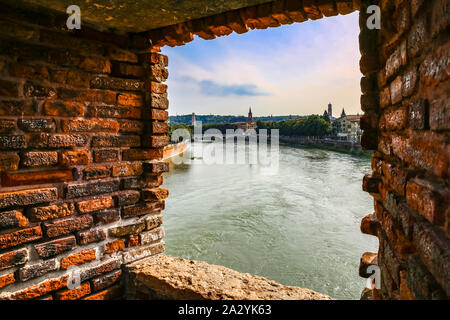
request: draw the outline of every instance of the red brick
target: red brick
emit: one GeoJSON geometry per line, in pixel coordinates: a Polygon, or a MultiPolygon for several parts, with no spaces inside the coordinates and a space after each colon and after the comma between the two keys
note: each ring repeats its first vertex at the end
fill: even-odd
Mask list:
{"type": "Polygon", "coordinates": [[[142,107],[143,105],[143,100],[142,95],[131,93],[120,93],[117,98],[117,102],[119,105],[137,107],[142,107]]]}
{"type": "Polygon", "coordinates": [[[84,57],[78,67],[84,70],[89,71],[104,73],[110,73],[111,71],[111,64],[109,60],[103,58],[97,57],[84,57]]]}
{"type": "MultiPolygon", "coordinates": [[[[28,152],[25,152],[22,156],[22,166],[30,168],[41,167],[52,166],[57,164],[58,162],[58,153],[56,152],[44,151],[32,151],[28,152]]],[[[0,157],[1,159],[1,154],[0,157]]]]}
{"type": "Polygon", "coordinates": [[[81,279],[81,281],[84,281],[93,278],[120,268],[122,264],[121,260],[117,258],[115,258],[96,266],[95,267],[83,270],[80,275],[81,279]]]}
{"type": "Polygon", "coordinates": [[[104,90],[84,90],[78,89],[78,90],[62,88],[58,88],[58,95],[60,99],[69,100],[79,102],[87,102],[105,104],[114,104],[116,101],[116,94],[114,91],[104,90]]]}
{"type": "Polygon", "coordinates": [[[169,194],[169,190],[165,188],[153,188],[151,189],[143,189],[142,192],[142,197],[144,201],[162,200],[163,199],[167,198],[169,194]]]}
{"type": "Polygon", "coordinates": [[[47,170],[43,171],[21,172],[13,172],[3,173],[2,178],[2,186],[7,187],[13,186],[28,185],[32,185],[53,183],[69,181],[73,180],[72,170],[47,170]]]}
{"type": "Polygon", "coordinates": [[[138,216],[140,216],[157,212],[164,209],[164,205],[162,201],[156,201],[154,202],[149,203],[134,205],[135,206],[124,207],[122,211],[122,214],[124,218],[128,218],[138,216]]]}
{"type": "Polygon", "coordinates": [[[120,220],[120,213],[118,209],[113,209],[109,210],[106,210],[95,213],[94,214],[94,219],[96,224],[108,224],[120,220]]]}
{"type": "Polygon", "coordinates": [[[55,279],[46,280],[38,284],[32,286],[20,291],[13,293],[7,298],[13,300],[25,300],[34,299],[44,295],[50,292],[66,287],[68,279],[68,275],[66,275],[59,278],[55,279]]]}
{"type": "Polygon", "coordinates": [[[105,254],[109,254],[121,251],[125,248],[125,243],[122,239],[118,239],[114,241],[106,244],[105,247],[105,251],[104,249],[105,254]]]}
{"type": "Polygon", "coordinates": [[[169,75],[168,70],[163,67],[157,66],[158,65],[153,65],[149,68],[151,68],[151,78],[150,76],[151,81],[159,82],[163,82],[166,81],[169,75]]]}
{"type": "Polygon", "coordinates": [[[410,103],[409,108],[409,123],[412,129],[417,130],[424,130],[428,128],[429,118],[429,114],[428,101],[421,99],[417,99],[419,100],[414,100],[410,103]]]}
{"type": "Polygon", "coordinates": [[[165,235],[164,229],[163,227],[160,227],[153,229],[151,231],[141,232],[140,237],[141,245],[146,245],[154,243],[161,240],[165,235]]]}
{"type": "Polygon", "coordinates": [[[112,177],[117,177],[138,176],[142,174],[142,166],[141,162],[137,162],[127,163],[122,162],[121,164],[115,165],[112,166],[112,177]]]}
{"type": "Polygon", "coordinates": [[[57,148],[78,147],[82,147],[87,145],[90,138],[86,135],[80,134],[54,134],[49,137],[48,144],[49,148],[57,148]]]}
{"type": "Polygon", "coordinates": [[[72,289],[68,289],[60,291],[55,292],[55,299],[58,300],[77,300],[91,293],[90,284],[89,282],[83,282],[79,287],[72,289]]]}
{"type": "Polygon", "coordinates": [[[25,264],[29,259],[29,253],[27,249],[23,248],[21,249],[4,253],[0,254],[0,270],[3,270],[8,269],[14,267],[18,265],[25,264]]]}
{"type": "Polygon", "coordinates": [[[37,207],[29,209],[29,214],[30,218],[34,221],[44,221],[52,219],[60,218],[68,216],[75,214],[75,207],[73,203],[62,203],[64,204],[46,206],[44,207],[37,207]]]}
{"type": "Polygon", "coordinates": [[[140,145],[140,137],[138,136],[133,136],[128,136],[94,136],[92,140],[92,146],[95,147],[139,147],[140,145]]]}
{"type": "Polygon", "coordinates": [[[148,89],[150,92],[159,94],[163,94],[167,92],[167,85],[152,81],[151,80],[150,86],[148,89]]]}
{"type": "Polygon", "coordinates": [[[101,194],[106,193],[111,193],[119,190],[119,180],[108,180],[106,181],[102,181],[96,182],[76,183],[67,185],[66,190],[66,199],[78,198],[88,196],[92,196],[101,194]]]}
{"type": "Polygon", "coordinates": [[[135,53],[116,47],[109,47],[107,53],[108,51],[108,56],[111,60],[129,62],[133,63],[137,63],[138,62],[138,58],[135,53]]]}
{"type": "Polygon", "coordinates": [[[108,197],[104,197],[96,199],[82,201],[77,203],[78,210],[82,213],[87,213],[109,208],[113,206],[115,204],[114,203],[111,196],[106,196],[108,197]]]}
{"type": "Polygon", "coordinates": [[[0,172],[5,171],[10,171],[17,170],[19,165],[20,157],[15,153],[0,153],[0,172]]]}
{"type": "Polygon", "coordinates": [[[51,87],[39,85],[34,83],[30,81],[26,81],[23,87],[23,92],[25,97],[46,98],[51,99],[55,99],[57,95],[56,89],[51,87]]]}
{"type": "Polygon", "coordinates": [[[15,63],[10,65],[9,71],[10,75],[14,77],[21,78],[41,80],[48,80],[49,78],[49,74],[47,68],[40,66],[32,66],[15,63]]]}
{"type": "Polygon", "coordinates": [[[16,129],[16,120],[8,119],[0,119],[0,133],[2,134],[7,133],[11,133],[15,131],[16,129]]]}
{"type": "Polygon", "coordinates": [[[110,229],[109,230],[109,235],[117,238],[125,236],[138,234],[145,229],[145,223],[135,223],[137,224],[132,224],[114,227],[110,229]]]}
{"type": "Polygon", "coordinates": [[[13,82],[5,80],[0,80],[0,96],[7,97],[19,97],[19,83],[17,82],[13,82]]]}
{"type": "Polygon", "coordinates": [[[143,78],[145,75],[145,71],[143,67],[138,65],[132,65],[124,63],[115,63],[117,64],[113,64],[113,74],[116,76],[123,77],[121,76],[126,77],[143,78]]]}
{"type": "Polygon", "coordinates": [[[64,101],[64,102],[47,101],[44,103],[43,110],[44,114],[50,116],[73,117],[80,117],[84,115],[84,108],[81,103],[71,102],[64,101]]]}
{"type": "Polygon", "coordinates": [[[83,300],[110,300],[118,298],[122,295],[122,288],[120,285],[116,285],[105,290],[83,298],[83,300]]]}
{"type": "Polygon", "coordinates": [[[380,120],[380,129],[382,130],[393,131],[397,131],[401,130],[405,128],[407,124],[408,116],[406,108],[397,108],[397,109],[386,111],[383,114],[380,120]]]}
{"type": "Polygon", "coordinates": [[[152,121],[146,128],[150,132],[154,134],[165,134],[169,132],[169,126],[167,122],[152,121]]]}
{"type": "Polygon", "coordinates": [[[143,162],[143,171],[147,173],[158,174],[164,173],[169,171],[169,167],[168,163],[164,162],[143,162]]]}
{"type": "Polygon", "coordinates": [[[80,216],[65,218],[44,223],[44,227],[46,231],[47,236],[51,238],[71,233],[71,232],[91,227],[93,223],[93,218],[89,215],[83,215],[85,216],[80,216]]]}
{"type": "Polygon", "coordinates": [[[142,177],[142,186],[140,187],[147,188],[153,188],[158,187],[163,184],[163,176],[161,175],[157,175],[145,173],[142,177]]]}
{"type": "Polygon", "coordinates": [[[447,95],[442,95],[438,98],[433,100],[430,105],[429,112],[429,124],[431,129],[435,131],[442,131],[450,129],[450,100],[447,93],[447,95]]]}
{"type": "Polygon", "coordinates": [[[55,131],[55,125],[54,120],[50,119],[21,119],[18,121],[18,125],[20,129],[26,132],[51,132],[55,131]]]}
{"type": "Polygon", "coordinates": [[[390,88],[390,92],[392,104],[396,104],[402,101],[402,87],[403,83],[402,82],[402,78],[399,76],[391,83],[390,88]]]}
{"type": "Polygon", "coordinates": [[[95,166],[97,167],[93,167],[85,168],[83,171],[83,179],[86,180],[90,180],[106,178],[110,176],[110,170],[107,168],[103,166],[95,166]]]}
{"type": "Polygon", "coordinates": [[[152,160],[161,159],[163,155],[163,150],[164,149],[161,148],[157,149],[129,149],[123,150],[122,155],[123,160],[127,161],[144,160],[152,160]]]}
{"type": "Polygon", "coordinates": [[[15,283],[15,281],[14,274],[12,273],[10,274],[6,274],[2,276],[0,276],[0,289],[5,287],[11,284],[15,283]]]}
{"type": "Polygon", "coordinates": [[[67,269],[71,266],[78,266],[95,260],[96,258],[96,249],[90,249],[92,250],[87,250],[76,253],[61,259],[61,269],[67,269]]]}
{"type": "Polygon", "coordinates": [[[88,244],[102,241],[106,239],[106,235],[104,231],[102,230],[89,230],[80,232],[77,233],[78,243],[81,245],[86,245],[88,244]]]}
{"type": "Polygon", "coordinates": [[[368,215],[362,219],[360,228],[362,233],[370,235],[377,236],[378,235],[379,223],[377,219],[375,214],[370,214],[368,215]]]}
{"type": "Polygon", "coordinates": [[[44,259],[51,257],[56,256],[67,251],[69,251],[76,247],[76,241],[75,236],[70,236],[52,240],[44,243],[33,245],[39,257],[44,259]]]}
{"type": "Polygon", "coordinates": [[[17,246],[21,244],[28,243],[42,238],[43,236],[42,231],[40,226],[34,226],[36,227],[31,227],[4,234],[0,234],[0,249],[10,248],[17,246]]]}
{"type": "Polygon", "coordinates": [[[444,186],[433,185],[423,180],[415,179],[407,183],[406,190],[406,201],[409,206],[423,216],[432,223],[438,225],[443,226],[445,221],[445,212],[448,207],[448,200],[450,196],[444,186]]]}
{"type": "Polygon", "coordinates": [[[135,247],[141,245],[140,240],[140,235],[132,235],[134,236],[129,236],[127,240],[126,246],[127,248],[131,247],[135,247]]]}
{"type": "Polygon", "coordinates": [[[11,210],[13,211],[0,212],[0,229],[16,228],[23,227],[27,226],[29,223],[28,219],[24,216],[23,215],[21,211],[17,210],[11,210]]]}
{"type": "Polygon", "coordinates": [[[96,120],[61,120],[61,127],[63,132],[108,132],[113,133],[118,132],[119,126],[117,121],[113,121],[109,120],[110,121],[96,120]]]}
{"type": "Polygon", "coordinates": [[[161,94],[151,93],[149,97],[149,99],[151,103],[151,108],[162,109],[164,109],[162,110],[168,109],[169,103],[168,99],[167,98],[167,93],[161,94]]]}
{"type": "Polygon", "coordinates": [[[152,109],[151,112],[151,117],[149,117],[153,120],[157,120],[164,121],[168,120],[168,112],[163,110],[156,109],[152,109]]]}
{"type": "Polygon", "coordinates": [[[85,165],[89,164],[90,161],[89,156],[89,152],[85,150],[80,150],[82,151],[65,151],[60,154],[59,162],[61,166],[67,167],[71,167],[77,165],[85,165]]]}
{"type": "Polygon", "coordinates": [[[141,119],[142,115],[142,110],[140,107],[126,106],[89,106],[88,113],[90,117],[101,118],[106,118],[127,119],[141,119]]]}
{"type": "Polygon", "coordinates": [[[119,132],[122,133],[134,133],[141,134],[143,130],[143,124],[141,121],[127,120],[118,120],[119,124],[119,132]]]}
{"type": "Polygon", "coordinates": [[[101,150],[97,150],[93,151],[94,157],[94,161],[99,163],[104,162],[114,162],[119,161],[119,152],[118,150],[110,149],[99,149],[101,150]]]}
{"type": "Polygon", "coordinates": [[[157,136],[153,135],[144,135],[142,139],[142,143],[144,147],[151,148],[162,148],[168,145],[169,145],[169,137],[166,135],[161,135],[157,136]]]}
{"type": "Polygon", "coordinates": [[[57,198],[57,188],[42,188],[40,189],[35,189],[0,193],[0,208],[4,208],[12,206],[24,206],[55,201],[57,198]]]}
{"type": "Polygon", "coordinates": [[[120,90],[129,91],[139,91],[143,90],[144,82],[139,80],[122,78],[108,77],[100,76],[96,76],[91,79],[90,86],[91,88],[100,89],[120,90]]]}

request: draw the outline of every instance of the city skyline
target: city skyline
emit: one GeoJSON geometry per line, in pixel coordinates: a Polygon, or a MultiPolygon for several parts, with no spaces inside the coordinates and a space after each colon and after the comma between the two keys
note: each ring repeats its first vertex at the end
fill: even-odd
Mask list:
{"type": "Polygon", "coordinates": [[[199,114],[244,115],[250,105],[255,116],[297,114],[302,115],[323,113],[329,102],[333,104],[334,114],[341,112],[343,107],[350,114],[362,113],[360,106],[360,82],[361,74],[359,70],[358,14],[351,14],[344,16],[332,17],[322,20],[261,30],[252,30],[245,34],[234,34],[208,41],[198,38],[182,47],[164,47],[162,53],[170,55],[168,89],[170,104],[169,112],[171,116],[193,113],[199,114]]]}

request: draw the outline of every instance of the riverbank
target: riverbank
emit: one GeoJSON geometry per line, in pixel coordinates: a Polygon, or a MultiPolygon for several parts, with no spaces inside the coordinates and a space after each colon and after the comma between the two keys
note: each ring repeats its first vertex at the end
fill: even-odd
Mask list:
{"type": "Polygon", "coordinates": [[[161,160],[165,160],[175,156],[182,153],[186,151],[188,147],[188,143],[187,141],[183,141],[176,144],[169,144],[168,146],[164,147],[163,154],[163,159],[161,160]]]}
{"type": "Polygon", "coordinates": [[[334,140],[328,139],[313,139],[309,137],[298,137],[280,136],[279,139],[280,143],[293,147],[299,146],[303,147],[324,149],[326,150],[338,152],[352,155],[365,157],[370,158],[372,157],[372,152],[362,150],[360,143],[355,143],[347,141],[334,140]]]}

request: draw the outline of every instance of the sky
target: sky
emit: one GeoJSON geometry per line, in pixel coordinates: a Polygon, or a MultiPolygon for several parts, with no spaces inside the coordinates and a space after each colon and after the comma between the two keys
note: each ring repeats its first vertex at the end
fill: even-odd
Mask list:
{"type": "Polygon", "coordinates": [[[357,12],[344,16],[330,17],[314,21],[310,21],[261,30],[251,30],[244,34],[232,34],[212,40],[204,40],[196,36],[194,41],[179,47],[163,47],[162,53],[169,56],[169,77],[167,81],[169,100],[169,115],[189,114],[193,112],[199,114],[246,115],[250,106],[254,116],[281,115],[297,114],[301,115],[322,114],[329,102],[333,104],[333,116],[339,116],[344,107],[347,114],[362,113],[360,106],[360,85],[361,74],[359,68],[360,54],[358,40],[359,29],[357,12]]]}

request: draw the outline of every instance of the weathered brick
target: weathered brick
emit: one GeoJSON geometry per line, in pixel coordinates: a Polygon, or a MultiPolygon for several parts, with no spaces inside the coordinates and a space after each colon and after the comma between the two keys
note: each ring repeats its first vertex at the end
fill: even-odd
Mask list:
{"type": "Polygon", "coordinates": [[[409,106],[409,122],[412,129],[419,130],[424,130],[428,128],[429,118],[429,111],[428,104],[427,100],[419,99],[411,102],[409,106]]]}
{"type": "Polygon", "coordinates": [[[108,121],[98,120],[61,120],[61,127],[63,132],[107,132],[114,133],[119,131],[119,125],[117,121],[113,121],[109,120],[108,121]]]}
{"type": "Polygon", "coordinates": [[[23,248],[21,249],[4,253],[0,254],[0,270],[3,270],[11,268],[19,265],[24,264],[29,260],[29,253],[27,249],[23,248]]]}
{"type": "Polygon", "coordinates": [[[73,179],[72,170],[67,170],[60,169],[56,170],[46,170],[42,171],[22,172],[11,172],[3,173],[1,185],[7,187],[13,186],[30,185],[44,184],[70,181],[73,179]]]}
{"type": "Polygon", "coordinates": [[[55,129],[55,124],[53,120],[51,119],[19,119],[18,124],[19,128],[24,131],[29,132],[53,132],[55,129]]]}
{"type": "Polygon", "coordinates": [[[127,248],[134,247],[141,245],[140,239],[140,235],[131,235],[133,236],[129,236],[127,240],[126,245],[127,248]]]}
{"type": "Polygon", "coordinates": [[[115,240],[115,241],[105,244],[105,248],[104,250],[105,254],[109,254],[121,251],[125,248],[125,244],[124,240],[120,239],[115,240]]]}
{"type": "Polygon", "coordinates": [[[96,249],[90,249],[73,254],[61,259],[60,263],[61,267],[61,269],[67,269],[71,266],[78,266],[95,260],[96,258],[96,249]]]}
{"type": "Polygon", "coordinates": [[[28,225],[29,223],[28,219],[22,214],[22,211],[16,210],[11,210],[13,211],[0,212],[0,229],[15,228],[24,227],[28,225]]]}
{"type": "Polygon", "coordinates": [[[155,65],[152,65],[150,71],[151,71],[150,76],[151,81],[159,82],[163,82],[166,81],[169,75],[169,73],[167,69],[166,68],[155,65]]]}
{"type": "Polygon", "coordinates": [[[49,74],[47,68],[42,66],[32,66],[16,63],[12,63],[9,69],[9,71],[10,75],[14,77],[20,78],[33,79],[44,80],[48,80],[49,78],[49,74]]]}
{"type": "Polygon", "coordinates": [[[119,161],[119,151],[114,149],[101,149],[99,150],[94,150],[93,155],[94,153],[94,161],[99,163],[104,162],[112,162],[119,161]]]}
{"type": "Polygon", "coordinates": [[[122,213],[122,217],[126,218],[148,214],[154,213],[164,209],[164,205],[163,202],[159,201],[149,203],[141,204],[123,208],[122,213]]]}
{"type": "Polygon", "coordinates": [[[55,299],[58,300],[77,300],[91,293],[90,284],[89,282],[83,282],[79,287],[71,289],[62,290],[55,293],[55,299]]]}
{"type": "Polygon", "coordinates": [[[145,127],[146,131],[147,132],[155,134],[165,134],[169,132],[169,126],[167,122],[152,121],[145,127]]]}
{"type": "Polygon", "coordinates": [[[142,170],[142,164],[141,162],[137,162],[127,163],[123,162],[115,166],[114,164],[112,167],[112,176],[116,177],[137,176],[141,175],[143,171],[142,170]]]}
{"type": "Polygon", "coordinates": [[[360,261],[359,272],[359,276],[364,278],[368,278],[373,274],[367,272],[369,266],[376,265],[377,265],[377,257],[378,257],[377,253],[365,252],[361,258],[360,261]]]}
{"type": "Polygon", "coordinates": [[[126,50],[116,47],[108,47],[108,51],[107,52],[108,56],[111,60],[129,62],[133,63],[137,63],[138,62],[138,58],[136,54],[130,51],[126,50]]]}
{"type": "Polygon", "coordinates": [[[141,178],[142,186],[141,185],[139,189],[144,188],[153,188],[158,187],[163,184],[163,175],[159,175],[149,174],[145,173],[141,178]]]}
{"type": "Polygon", "coordinates": [[[149,119],[163,121],[167,121],[168,119],[168,112],[164,110],[154,109],[152,109],[150,115],[149,119]]]}
{"type": "Polygon", "coordinates": [[[89,269],[83,270],[80,274],[81,281],[85,281],[92,278],[100,276],[102,274],[107,273],[120,268],[122,263],[121,264],[121,260],[114,258],[99,265],[89,269]]]}
{"type": "Polygon", "coordinates": [[[115,104],[116,100],[116,94],[114,91],[106,90],[78,90],[62,88],[58,88],[58,95],[60,99],[78,102],[87,102],[103,104],[115,104]]]}
{"type": "Polygon", "coordinates": [[[26,81],[23,87],[23,92],[25,97],[46,98],[51,99],[55,99],[57,95],[56,89],[51,87],[39,85],[34,83],[30,81],[26,81]]]}
{"type": "Polygon", "coordinates": [[[402,78],[399,76],[391,83],[390,88],[390,92],[391,100],[392,104],[396,104],[402,101],[402,85],[403,87],[402,78]]]}
{"type": "Polygon", "coordinates": [[[2,276],[0,276],[0,289],[5,287],[16,282],[15,281],[14,273],[9,273],[11,274],[6,274],[2,276]]]}
{"type": "Polygon", "coordinates": [[[142,95],[131,93],[120,93],[117,98],[117,104],[125,106],[140,107],[144,106],[143,105],[143,99],[142,95]]]}
{"type": "Polygon", "coordinates": [[[82,103],[73,102],[63,101],[65,102],[46,101],[43,106],[43,111],[45,115],[49,116],[72,117],[80,117],[84,115],[84,108],[82,103]]]}
{"type": "Polygon", "coordinates": [[[420,78],[422,82],[426,85],[435,85],[446,80],[450,78],[449,65],[450,63],[448,58],[450,54],[450,46],[446,45],[435,50],[426,57],[422,63],[420,67],[420,78]]]}
{"type": "Polygon", "coordinates": [[[93,218],[89,215],[83,215],[85,216],[80,216],[64,218],[52,221],[53,222],[47,222],[43,223],[47,236],[51,238],[56,237],[62,235],[68,234],[75,231],[91,227],[93,223],[93,218]]]}
{"type": "Polygon", "coordinates": [[[142,66],[136,65],[132,65],[124,63],[114,63],[113,66],[112,71],[115,76],[122,77],[126,77],[143,78],[145,75],[145,70],[142,66]]]}
{"type": "Polygon", "coordinates": [[[30,149],[40,149],[47,148],[50,135],[49,133],[31,133],[26,135],[26,140],[27,148],[30,149]]]}
{"type": "Polygon", "coordinates": [[[130,119],[141,119],[142,115],[142,110],[140,107],[126,106],[89,106],[87,113],[89,117],[102,118],[130,119]]]}
{"type": "Polygon", "coordinates": [[[18,97],[19,95],[19,83],[6,80],[0,80],[0,96],[7,97],[18,97]]]}
{"type": "Polygon", "coordinates": [[[47,258],[52,257],[73,249],[76,247],[76,241],[75,236],[71,235],[73,236],[69,236],[53,240],[43,243],[34,245],[34,249],[35,249],[39,257],[44,259],[47,258]]]}
{"type": "Polygon", "coordinates": [[[79,151],[64,151],[60,153],[59,162],[60,165],[64,167],[71,167],[77,165],[86,165],[90,163],[89,155],[89,151],[85,150],[81,150],[79,151]]]}
{"type": "Polygon", "coordinates": [[[145,218],[146,230],[151,230],[158,227],[163,224],[163,215],[161,214],[155,214],[157,215],[152,215],[145,218]]]}
{"type": "Polygon", "coordinates": [[[104,73],[110,73],[111,71],[111,64],[109,60],[102,57],[95,57],[89,56],[91,57],[84,57],[82,61],[80,63],[78,67],[84,70],[89,71],[104,73]]]}
{"type": "Polygon", "coordinates": [[[427,21],[425,15],[420,15],[415,21],[409,33],[407,41],[408,45],[408,54],[412,57],[419,55],[423,49],[425,44],[428,39],[427,26],[427,21]]]}
{"type": "Polygon", "coordinates": [[[105,193],[109,193],[114,192],[119,190],[119,180],[110,180],[108,181],[93,182],[81,183],[76,183],[67,185],[66,190],[66,198],[69,199],[97,195],[105,193]]]}
{"type": "Polygon", "coordinates": [[[157,136],[153,135],[144,135],[142,139],[142,144],[144,147],[151,148],[162,148],[168,145],[169,143],[169,137],[166,135],[161,135],[157,136]]]}
{"type": "Polygon", "coordinates": [[[144,163],[143,161],[143,171],[147,173],[158,174],[164,173],[169,171],[169,167],[168,163],[164,162],[149,162],[145,161],[144,163]]]}
{"type": "Polygon", "coordinates": [[[0,150],[8,150],[8,151],[12,149],[24,149],[26,146],[25,136],[21,135],[0,135],[0,150]]]}
{"type": "Polygon", "coordinates": [[[406,108],[397,108],[395,109],[384,112],[380,120],[380,125],[379,125],[381,130],[394,131],[398,131],[403,129],[407,126],[408,116],[406,108]]]}
{"type": "Polygon", "coordinates": [[[12,232],[4,234],[0,234],[0,249],[10,248],[17,246],[21,244],[28,243],[42,238],[43,236],[42,231],[40,226],[31,227],[22,229],[12,232]]]}
{"type": "Polygon", "coordinates": [[[86,245],[91,243],[98,242],[102,241],[106,239],[106,235],[104,231],[102,230],[88,230],[86,231],[82,231],[77,233],[77,237],[79,245],[86,245]]]}
{"type": "Polygon", "coordinates": [[[141,232],[145,229],[145,223],[135,223],[137,224],[132,224],[114,227],[110,229],[109,230],[109,235],[113,237],[123,237],[123,236],[139,234],[141,232]]]}
{"type": "Polygon", "coordinates": [[[22,281],[28,281],[28,280],[42,276],[50,272],[58,270],[59,266],[57,263],[56,259],[52,259],[54,260],[48,260],[30,265],[25,266],[19,269],[18,274],[19,279],[22,281]]]}
{"type": "Polygon", "coordinates": [[[140,193],[137,191],[133,191],[129,190],[119,193],[117,196],[117,200],[118,206],[123,206],[132,205],[138,202],[140,198],[140,193]]]}
{"type": "Polygon", "coordinates": [[[443,226],[445,219],[445,212],[448,207],[448,203],[449,195],[444,186],[434,185],[424,180],[415,179],[408,182],[406,188],[406,201],[409,206],[423,216],[432,223],[438,225],[443,226]]]}
{"type": "Polygon", "coordinates": [[[55,201],[57,198],[57,188],[42,188],[40,189],[36,189],[17,191],[8,192],[0,193],[0,208],[4,208],[14,206],[24,206],[55,201]]]}
{"type": "Polygon", "coordinates": [[[94,213],[94,219],[96,224],[109,224],[117,221],[120,220],[120,211],[117,209],[109,209],[111,210],[106,210],[94,213]]]}
{"type": "Polygon", "coordinates": [[[91,167],[83,169],[83,179],[86,180],[90,180],[106,178],[110,176],[110,171],[107,167],[101,166],[94,166],[96,167],[91,167]]]}
{"type": "Polygon", "coordinates": [[[98,76],[91,79],[90,84],[91,88],[100,89],[123,90],[132,91],[140,91],[143,89],[144,83],[143,81],[132,79],[119,78],[109,77],[98,76]]]}
{"type": "Polygon", "coordinates": [[[398,48],[389,58],[386,63],[386,77],[389,78],[395,75],[402,66],[406,65],[407,61],[406,44],[406,42],[403,42],[398,48]]]}
{"type": "Polygon", "coordinates": [[[0,115],[5,116],[3,115],[10,116],[32,116],[36,114],[37,110],[37,103],[33,101],[25,100],[18,101],[14,100],[0,100],[0,115]]]}
{"type": "Polygon", "coordinates": [[[133,249],[126,251],[123,255],[123,259],[124,263],[128,263],[151,256],[164,252],[164,243],[156,243],[158,244],[153,244],[146,246],[137,247],[133,249]]]}
{"type": "Polygon", "coordinates": [[[150,92],[159,94],[163,94],[167,92],[167,85],[156,82],[155,81],[151,81],[150,84],[150,86],[146,89],[150,92]]]}
{"type": "Polygon", "coordinates": [[[37,207],[29,209],[29,216],[32,221],[44,221],[52,219],[60,218],[68,216],[75,214],[75,207],[73,203],[62,203],[64,204],[46,206],[44,207],[37,207]]]}
{"type": "Polygon", "coordinates": [[[0,134],[4,134],[5,133],[9,134],[16,130],[16,120],[8,119],[0,119],[0,134]]]}
{"type": "Polygon", "coordinates": [[[153,188],[149,189],[143,189],[142,192],[142,199],[145,201],[161,200],[167,198],[169,194],[169,190],[165,188],[153,188]]]}
{"type": "Polygon", "coordinates": [[[135,133],[139,134],[143,132],[143,124],[141,121],[127,120],[118,120],[119,124],[119,132],[122,133],[135,133]]]}
{"type": "Polygon", "coordinates": [[[164,237],[165,234],[164,229],[163,227],[159,227],[150,231],[142,232],[140,235],[141,246],[142,245],[147,245],[156,242],[160,240],[164,237]]]}
{"type": "Polygon", "coordinates": [[[152,93],[150,94],[149,95],[149,100],[151,104],[151,108],[162,109],[164,110],[169,108],[169,102],[167,97],[167,93],[162,94],[152,93]]]}
{"type": "Polygon", "coordinates": [[[48,144],[49,148],[57,148],[78,147],[82,147],[87,145],[89,140],[89,136],[82,134],[54,134],[49,137],[48,144]]]}
{"type": "Polygon", "coordinates": [[[57,152],[45,151],[30,151],[22,154],[22,166],[30,168],[41,167],[52,166],[57,164],[58,162],[58,154],[57,152]]]}
{"type": "Polygon", "coordinates": [[[92,146],[95,147],[139,147],[140,145],[140,137],[138,136],[133,136],[129,135],[131,136],[94,136],[92,139],[92,146]]]}
{"type": "Polygon", "coordinates": [[[109,196],[105,197],[82,201],[77,203],[78,210],[82,213],[87,213],[101,210],[109,208],[113,206],[114,204],[113,200],[111,196],[109,196]]]}
{"type": "Polygon", "coordinates": [[[17,170],[19,165],[20,157],[15,153],[0,153],[0,172],[4,171],[8,171],[17,170]]]}
{"type": "Polygon", "coordinates": [[[437,131],[442,131],[450,129],[450,100],[448,96],[442,96],[442,95],[438,98],[433,100],[430,105],[429,114],[429,126],[432,130],[437,131]]]}
{"type": "MultiPolygon", "coordinates": [[[[37,284],[17,292],[15,292],[6,296],[6,299],[17,300],[28,300],[37,298],[46,294],[53,291],[66,287],[68,279],[67,275],[54,279],[49,279],[37,284]]],[[[0,295],[0,299],[2,298],[0,295]]]]}
{"type": "Polygon", "coordinates": [[[163,149],[159,148],[160,149],[129,149],[123,150],[122,155],[123,160],[127,161],[146,160],[152,160],[161,159],[163,155],[163,149]]]}
{"type": "Polygon", "coordinates": [[[111,286],[121,280],[122,272],[121,270],[117,270],[110,273],[97,278],[91,280],[92,288],[94,292],[100,291],[111,286]]]}

